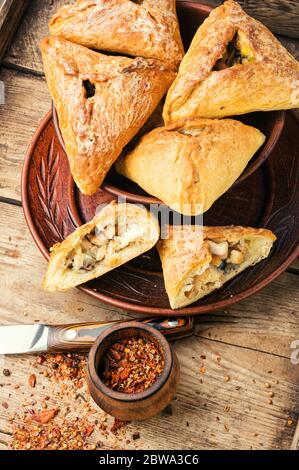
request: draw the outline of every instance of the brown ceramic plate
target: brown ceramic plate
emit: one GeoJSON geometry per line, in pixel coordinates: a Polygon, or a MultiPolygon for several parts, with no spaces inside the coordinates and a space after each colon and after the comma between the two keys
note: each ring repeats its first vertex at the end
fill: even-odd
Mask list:
{"type": "MultiPolygon", "coordinates": [[[[224,308],[256,292],[269,283],[285,270],[298,255],[299,229],[298,219],[299,181],[299,152],[297,142],[299,123],[296,112],[288,112],[285,127],[278,143],[266,162],[248,178],[222,196],[204,216],[204,225],[226,225],[230,224],[257,227],[268,227],[279,237],[268,259],[245,271],[223,287],[189,307],[176,311],[171,311],[165,290],[159,258],[155,250],[81,287],[82,290],[100,300],[118,307],[137,312],[164,315],[198,314],[224,308]]],[[[48,259],[50,246],[60,242],[80,224],[88,221],[94,216],[96,207],[101,203],[111,201],[114,197],[106,191],[101,190],[92,197],[86,197],[77,190],[70,173],[67,157],[60,146],[54,130],[51,111],[49,112],[37,130],[26,155],[22,178],[22,198],[25,216],[33,238],[44,256],[48,259]]]]}
{"type": "MultiPolygon", "coordinates": [[[[265,161],[269,157],[279,138],[284,125],[285,115],[285,111],[276,111],[274,112],[266,112],[255,113],[234,117],[244,123],[255,127],[262,131],[266,137],[265,143],[251,160],[242,174],[233,186],[238,185],[255,172],[265,161]]],[[[156,198],[147,194],[139,186],[125,178],[117,174],[114,167],[107,176],[101,188],[115,196],[125,196],[128,201],[149,204],[160,202],[156,198]]],[[[180,26],[185,48],[187,50],[196,31],[200,25],[209,14],[212,8],[206,5],[196,4],[189,2],[180,2],[178,5],[178,14],[180,26]]],[[[156,127],[163,125],[163,121],[161,116],[162,106],[154,115],[130,144],[127,149],[131,149],[140,136],[156,127]]],[[[59,125],[57,114],[55,108],[53,108],[53,118],[56,132],[60,143],[65,148],[59,125]]]]}

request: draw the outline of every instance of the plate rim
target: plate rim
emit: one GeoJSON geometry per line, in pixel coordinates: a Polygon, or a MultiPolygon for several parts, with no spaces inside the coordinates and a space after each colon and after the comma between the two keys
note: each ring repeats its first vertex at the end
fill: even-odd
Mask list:
{"type": "MultiPolygon", "coordinates": [[[[207,305],[186,307],[176,310],[172,310],[171,308],[149,307],[123,301],[98,292],[89,287],[84,286],[78,286],[77,289],[109,305],[139,314],[152,314],[164,316],[198,315],[224,309],[258,292],[273,281],[286,270],[291,263],[299,256],[299,239],[296,247],[280,266],[256,285],[233,296],[207,305]]],[[[51,109],[44,117],[39,124],[34,134],[26,153],[21,176],[21,194],[22,206],[25,219],[32,237],[39,250],[48,262],[50,255],[40,236],[32,216],[29,203],[28,190],[28,175],[31,159],[37,142],[44,129],[52,119],[51,109]]],[[[299,124],[299,116],[295,110],[290,110],[297,122],[299,124]]]]}

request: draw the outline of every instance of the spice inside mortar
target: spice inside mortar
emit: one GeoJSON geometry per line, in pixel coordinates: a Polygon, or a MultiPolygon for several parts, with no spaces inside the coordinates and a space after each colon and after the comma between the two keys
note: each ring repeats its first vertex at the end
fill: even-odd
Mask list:
{"type": "Polygon", "coordinates": [[[100,376],[105,385],[115,391],[126,393],[139,393],[147,389],[155,383],[162,373],[164,368],[164,357],[160,350],[152,340],[141,337],[130,338],[119,341],[110,347],[101,360],[100,367],[100,376]]]}

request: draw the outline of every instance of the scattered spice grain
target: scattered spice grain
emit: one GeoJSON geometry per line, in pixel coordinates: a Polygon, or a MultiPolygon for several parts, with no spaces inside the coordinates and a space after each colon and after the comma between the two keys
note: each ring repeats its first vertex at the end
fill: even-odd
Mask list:
{"type": "Polygon", "coordinates": [[[94,450],[99,449],[102,444],[100,441],[96,444],[90,444],[87,440],[92,433],[93,426],[89,424],[86,424],[86,419],[82,419],[76,420],[64,420],[63,423],[56,423],[54,419],[47,423],[39,423],[35,424],[27,421],[24,425],[18,426],[14,426],[11,447],[14,450],[94,450]]]}
{"type": "Polygon", "coordinates": [[[29,386],[33,388],[35,388],[36,384],[37,381],[36,376],[35,374],[31,374],[28,381],[29,382],[29,386]]]}
{"type": "Polygon", "coordinates": [[[118,430],[119,430],[124,427],[131,422],[129,421],[123,421],[116,418],[115,417],[112,427],[110,428],[110,432],[114,434],[116,434],[118,430]]]}

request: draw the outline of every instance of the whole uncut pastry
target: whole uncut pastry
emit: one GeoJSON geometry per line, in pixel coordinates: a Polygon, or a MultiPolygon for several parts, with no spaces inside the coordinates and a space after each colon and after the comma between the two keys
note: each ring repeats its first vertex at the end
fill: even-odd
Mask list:
{"type": "Polygon", "coordinates": [[[172,63],[179,64],[184,54],[176,12],[176,0],[145,0],[141,1],[123,0],[77,0],[75,3],[61,7],[48,24],[52,35],[61,36],[68,40],[94,49],[112,51],[133,56],[141,56],[147,58],[153,58],[172,63]]]}
{"type": "Polygon", "coordinates": [[[158,243],[158,249],[162,264],[165,285],[171,307],[175,309],[189,305],[221,287],[228,281],[249,267],[255,265],[268,256],[276,238],[270,230],[240,227],[236,226],[218,227],[186,226],[169,226],[165,238],[158,243]]]}
{"type": "Polygon", "coordinates": [[[265,137],[259,130],[232,119],[215,120],[207,119],[191,119],[175,123],[167,127],[158,128],[144,136],[134,150],[116,162],[116,168],[119,173],[135,182],[148,193],[160,199],[172,209],[186,215],[196,215],[207,211],[220,196],[225,193],[241,174],[254,154],[264,142],[265,137]]]}
{"type": "Polygon", "coordinates": [[[106,56],[60,38],[51,37],[43,40],[41,46],[45,75],[58,115],[61,132],[63,136],[72,174],[77,185],[84,194],[91,195],[98,190],[110,168],[121,153],[123,148],[135,135],[148,119],[173,81],[175,74],[173,67],[154,59],[118,57],[106,56]]]}
{"type": "Polygon", "coordinates": [[[178,76],[168,92],[163,113],[164,120],[166,124],[185,118],[197,117],[216,118],[243,114],[258,111],[265,111],[295,108],[299,106],[299,64],[287,51],[264,25],[247,15],[238,4],[232,0],[228,0],[224,4],[213,10],[209,16],[199,28],[186,55],[180,65],[178,76]]]}
{"type": "Polygon", "coordinates": [[[43,284],[44,289],[51,291],[64,291],[101,276],[149,250],[157,243],[160,232],[158,220],[143,207],[131,204],[117,204],[113,202],[108,205],[88,223],[80,227],[63,241],[52,248],[48,269],[43,284]]]}

